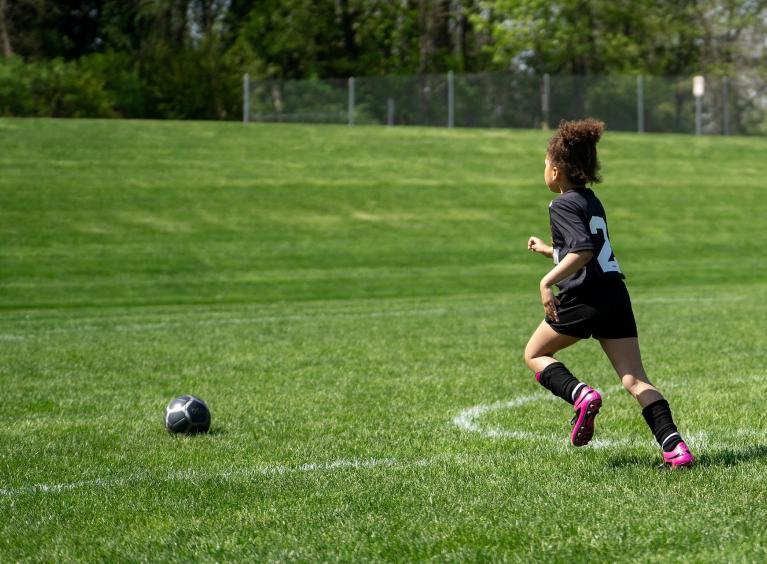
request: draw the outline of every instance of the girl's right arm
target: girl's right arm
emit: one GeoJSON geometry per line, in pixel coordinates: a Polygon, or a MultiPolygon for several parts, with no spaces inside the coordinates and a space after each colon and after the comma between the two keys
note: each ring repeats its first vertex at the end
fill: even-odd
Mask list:
{"type": "Polygon", "coordinates": [[[528,241],[528,250],[542,254],[548,258],[552,258],[553,254],[553,248],[550,246],[545,244],[543,240],[535,236],[531,236],[528,241]]]}

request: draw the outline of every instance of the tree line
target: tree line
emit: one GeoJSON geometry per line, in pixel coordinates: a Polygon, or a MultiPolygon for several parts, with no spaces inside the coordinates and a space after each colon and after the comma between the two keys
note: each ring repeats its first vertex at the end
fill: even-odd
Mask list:
{"type": "Polygon", "coordinates": [[[765,84],[766,0],[0,0],[0,115],[67,116],[198,119],[236,119],[241,115],[242,77],[291,79],[424,74],[445,72],[472,73],[491,71],[587,75],[616,74],[754,76],[765,84]]]}

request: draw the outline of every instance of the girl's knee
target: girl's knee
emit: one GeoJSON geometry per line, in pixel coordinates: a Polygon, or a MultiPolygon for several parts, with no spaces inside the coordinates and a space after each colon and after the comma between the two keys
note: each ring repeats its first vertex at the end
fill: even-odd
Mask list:
{"type": "Polygon", "coordinates": [[[525,348],[524,353],[524,359],[527,366],[534,371],[535,359],[541,355],[540,351],[535,347],[528,343],[525,348]]]}
{"type": "Polygon", "coordinates": [[[626,374],[622,376],[621,381],[624,389],[631,393],[635,391],[640,381],[631,374],[626,374]]]}
{"type": "Polygon", "coordinates": [[[532,357],[529,353],[528,349],[525,349],[524,354],[524,359],[525,363],[531,370],[533,369],[531,365],[534,357],[532,357]]]}
{"type": "Polygon", "coordinates": [[[649,389],[654,389],[653,385],[649,381],[646,377],[638,377],[632,374],[624,374],[621,379],[624,388],[635,397],[639,395],[642,392],[649,389]]]}

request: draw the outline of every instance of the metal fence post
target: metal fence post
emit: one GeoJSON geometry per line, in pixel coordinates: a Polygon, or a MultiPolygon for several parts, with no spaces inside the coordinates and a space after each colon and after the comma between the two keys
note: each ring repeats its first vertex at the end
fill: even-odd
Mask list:
{"type": "Polygon", "coordinates": [[[387,126],[394,126],[395,108],[395,103],[393,98],[387,98],[387,126]]]}
{"type": "Polygon", "coordinates": [[[355,122],[355,80],[353,76],[348,79],[348,125],[353,126],[355,122]]]}
{"type": "Polygon", "coordinates": [[[731,135],[730,126],[729,99],[729,89],[730,83],[729,77],[724,77],[722,87],[723,109],[723,135],[727,136],[731,135]]]}
{"type": "Polygon", "coordinates": [[[250,83],[250,77],[249,73],[245,73],[243,77],[243,123],[247,124],[249,120],[249,105],[250,83]]]}
{"type": "Polygon", "coordinates": [[[696,96],[695,99],[695,135],[702,135],[702,96],[696,96]]]}
{"type": "Polygon", "coordinates": [[[549,73],[545,73],[543,76],[542,111],[543,115],[543,119],[542,128],[548,131],[550,122],[550,77],[549,73]]]}
{"type": "Polygon", "coordinates": [[[637,127],[638,133],[644,133],[645,129],[644,110],[644,93],[643,76],[638,74],[637,79],[637,127]]]}
{"type": "Polygon", "coordinates": [[[702,97],[695,97],[695,112],[696,110],[695,119],[695,135],[701,135],[702,131],[702,97]]]}
{"type": "Polygon", "coordinates": [[[448,97],[448,128],[454,128],[454,77],[452,69],[450,72],[449,70],[447,75],[448,97]]]}
{"type": "Polygon", "coordinates": [[[702,75],[693,76],[692,92],[695,99],[695,135],[702,135],[702,99],[705,93],[705,77],[702,75]]]}

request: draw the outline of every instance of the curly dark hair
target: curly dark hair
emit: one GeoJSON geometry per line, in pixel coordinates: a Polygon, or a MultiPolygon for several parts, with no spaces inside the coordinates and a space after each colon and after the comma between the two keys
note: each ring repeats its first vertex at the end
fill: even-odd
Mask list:
{"type": "Polygon", "coordinates": [[[596,145],[600,139],[604,129],[604,122],[591,118],[578,121],[561,121],[555,134],[549,142],[547,153],[552,165],[561,168],[570,181],[577,185],[602,182],[598,173],[600,166],[597,156],[596,145]]]}

